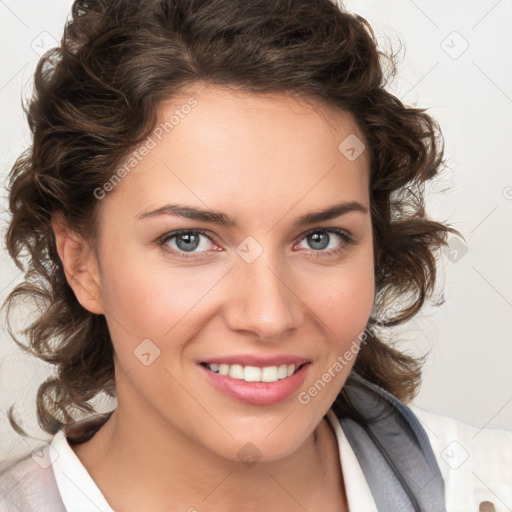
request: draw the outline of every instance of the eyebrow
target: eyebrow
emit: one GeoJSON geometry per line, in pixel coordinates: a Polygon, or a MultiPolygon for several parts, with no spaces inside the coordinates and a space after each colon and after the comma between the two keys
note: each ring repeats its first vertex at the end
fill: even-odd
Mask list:
{"type": "MultiPolygon", "coordinates": [[[[238,221],[219,211],[211,210],[205,210],[191,206],[175,204],[168,204],[151,211],[143,212],[137,215],[137,219],[141,220],[161,215],[166,215],[177,216],[193,220],[216,224],[227,227],[238,227],[238,221]]],[[[297,218],[294,223],[294,226],[298,227],[309,224],[330,220],[346,214],[350,212],[358,212],[364,214],[368,213],[368,209],[360,203],[355,201],[348,201],[339,203],[318,211],[307,213],[297,218]]]]}

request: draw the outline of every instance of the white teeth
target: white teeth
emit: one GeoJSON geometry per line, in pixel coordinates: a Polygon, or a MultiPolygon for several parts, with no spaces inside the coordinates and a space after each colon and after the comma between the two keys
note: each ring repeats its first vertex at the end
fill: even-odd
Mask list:
{"type": "Polygon", "coordinates": [[[288,368],[286,364],[282,364],[284,365],[280,365],[277,369],[278,378],[281,379],[286,378],[288,375],[288,368]]]}
{"type": "Polygon", "coordinates": [[[235,364],[230,366],[229,372],[229,376],[232,378],[238,379],[242,380],[244,376],[244,371],[243,366],[242,366],[238,364],[235,364]]]}
{"type": "Polygon", "coordinates": [[[289,377],[295,373],[296,365],[292,364],[286,365],[264,367],[244,366],[237,364],[232,365],[212,363],[206,365],[210,370],[221,375],[228,375],[232,378],[249,382],[267,382],[269,383],[289,377]]]}
{"type": "Polygon", "coordinates": [[[243,380],[250,382],[261,382],[261,378],[262,372],[261,368],[256,367],[252,366],[245,366],[243,372],[243,380]]]}
{"type": "Polygon", "coordinates": [[[272,366],[274,367],[264,367],[261,372],[261,381],[264,382],[274,382],[278,380],[278,371],[276,366],[272,366]]]}

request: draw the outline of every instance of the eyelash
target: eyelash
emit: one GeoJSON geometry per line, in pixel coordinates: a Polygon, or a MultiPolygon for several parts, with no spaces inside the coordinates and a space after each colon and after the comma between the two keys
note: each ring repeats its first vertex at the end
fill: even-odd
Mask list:
{"type": "MultiPolygon", "coordinates": [[[[345,231],[337,228],[316,228],[305,233],[299,238],[297,243],[301,241],[308,236],[314,233],[333,233],[339,236],[342,240],[340,247],[329,251],[317,250],[312,250],[315,258],[330,257],[342,254],[348,250],[349,246],[354,245],[355,241],[352,236],[345,231]]],[[[188,253],[169,248],[166,243],[182,234],[200,234],[205,236],[211,241],[215,243],[207,231],[199,229],[184,229],[165,234],[157,240],[158,246],[162,247],[163,249],[186,259],[193,259],[202,258],[206,251],[195,253],[188,253]]]]}

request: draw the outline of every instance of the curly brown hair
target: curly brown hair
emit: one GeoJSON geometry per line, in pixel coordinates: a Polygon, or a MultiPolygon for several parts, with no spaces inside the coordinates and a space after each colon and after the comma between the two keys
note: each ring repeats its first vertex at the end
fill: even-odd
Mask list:
{"type": "MultiPolygon", "coordinates": [[[[113,346],[104,315],[93,314],[80,305],[66,279],[57,251],[51,220],[58,213],[64,215],[71,229],[94,240],[100,204],[93,191],[105,183],[128,152],[142,142],[155,128],[157,105],[198,81],[224,86],[236,86],[252,93],[295,93],[353,115],[365,136],[371,164],[370,193],[375,259],[376,302],[354,370],[404,401],[416,394],[421,377],[421,360],[401,352],[379,339],[378,327],[396,325],[412,318],[432,294],[436,278],[436,250],[445,244],[448,232],[460,234],[452,228],[427,218],[424,206],[424,184],[442,169],[443,144],[439,126],[423,109],[409,108],[385,89],[388,78],[384,72],[384,59],[392,77],[396,72],[394,57],[380,51],[369,23],[331,0],[133,0],[75,0],[60,46],[46,53],[37,64],[33,97],[25,108],[34,144],[17,159],[11,171],[9,204],[12,216],[6,237],[8,251],[26,277],[6,298],[7,316],[20,300],[30,298],[38,304],[38,316],[22,333],[28,337],[28,346],[17,340],[11,328],[9,333],[24,350],[55,366],[57,372],[40,386],[37,397],[37,416],[41,428],[54,435],[64,424],[74,420],[72,409],[94,413],[89,401],[102,391],[115,397],[113,346]],[[408,305],[397,307],[406,297],[408,305]]],[[[9,408],[10,424],[20,433],[24,433],[9,408]]]]}

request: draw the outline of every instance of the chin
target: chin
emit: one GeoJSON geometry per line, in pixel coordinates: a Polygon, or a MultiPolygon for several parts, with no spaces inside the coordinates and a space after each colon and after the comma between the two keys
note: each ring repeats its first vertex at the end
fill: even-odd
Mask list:
{"type": "MultiPolygon", "coordinates": [[[[216,454],[232,462],[240,462],[249,467],[257,463],[270,463],[285,459],[293,455],[308,439],[316,427],[316,423],[310,430],[305,421],[297,425],[297,417],[290,421],[295,414],[285,413],[277,422],[274,418],[270,424],[268,420],[259,424],[259,429],[253,420],[251,431],[244,430],[239,427],[230,429],[228,425],[226,429],[234,435],[228,439],[224,436],[223,442],[209,448],[216,454]]],[[[211,443],[211,438],[207,442],[211,443]]]]}

